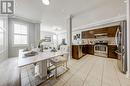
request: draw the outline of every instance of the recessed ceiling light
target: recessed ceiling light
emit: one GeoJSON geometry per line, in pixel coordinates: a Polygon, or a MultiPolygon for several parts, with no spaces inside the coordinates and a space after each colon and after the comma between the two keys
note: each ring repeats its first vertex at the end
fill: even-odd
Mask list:
{"type": "Polygon", "coordinates": [[[42,3],[46,5],[49,5],[50,4],[50,0],[42,0],[42,3]]]}
{"type": "Polygon", "coordinates": [[[53,27],[53,30],[58,31],[63,30],[59,27],[53,27]]]}
{"type": "Polygon", "coordinates": [[[125,0],[124,3],[127,3],[127,0],[125,0]]]}

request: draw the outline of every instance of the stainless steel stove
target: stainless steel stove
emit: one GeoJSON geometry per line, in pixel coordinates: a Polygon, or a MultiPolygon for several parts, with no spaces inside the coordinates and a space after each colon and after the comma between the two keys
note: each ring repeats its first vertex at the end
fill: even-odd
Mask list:
{"type": "Polygon", "coordinates": [[[94,55],[103,57],[107,57],[108,55],[108,41],[103,40],[99,40],[95,42],[94,49],[94,55]]]}

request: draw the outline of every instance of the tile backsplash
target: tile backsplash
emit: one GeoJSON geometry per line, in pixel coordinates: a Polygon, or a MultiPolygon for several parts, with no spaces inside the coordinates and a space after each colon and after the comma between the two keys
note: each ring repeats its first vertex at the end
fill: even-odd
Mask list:
{"type": "Polygon", "coordinates": [[[94,41],[100,40],[104,40],[108,41],[108,45],[116,45],[115,38],[116,37],[105,37],[103,38],[94,38],[86,39],[82,39],[82,44],[94,44],[96,42],[94,41]]]}

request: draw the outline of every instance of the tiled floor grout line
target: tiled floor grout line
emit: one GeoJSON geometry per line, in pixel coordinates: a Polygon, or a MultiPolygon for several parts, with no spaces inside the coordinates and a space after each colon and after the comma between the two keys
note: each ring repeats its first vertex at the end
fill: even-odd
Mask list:
{"type": "MultiPolygon", "coordinates": [[[[85,62],[82,63],[82,60],[79,60],[80,62],[77,63],[75,62],[75,63],[73,63],[73,66],[74,64],[81,64],[81,66],[79,66],[79,68],[77,70],[79,70],[83,64],[84,65],[86,63],[86,60],[88,60],[88,59],[84,59],[83,61],[85,62]],[[85,60],[85,61],[84,60],[85,60]]],[[[70,80],[75,74],[76,70],[75,70],[75,72],[72,74],[71,77],[66,81],[64,83],[62,86],[64,86],[66,84],[66,82],[68,82],[68,80],[70,80]]],[[[70,65],[71,66],[71,65],[70,65]]]]}
{"type": "MultiPolygon", "coordinates": [[[[94,56],[89,56],[88,54],[86,57],[82,57],[84,58],[77,61],[72,59],[70,63],[71,65],[67,65],[71,68],[66,75],[62,77],[53,82],[53,80],[52,79],[52,84],[49,84],[51,80],[48,82],[41,85],[39,86],[61,86],[65,83],[67,82],[68,83],[64,85],[67,86],[68,85],[75,86],[81,86],[86,77],[87,77],[86,81],[85,80],[84,86],[100,86],[101,81],[102,79],[102,86],[130,86],[130,80],[126,78],[126,75],[120,72],[117,65],[117,59],[105,58],[104,66],[104,70],[103,70],[102,69],[103,64],[103,60],[100,60],[103,58],[98,58],[94,56]],[[88,77],[87,75],[91,68],[94,63],[97,63],[92,70],[89,74],[88,77]],[[102,70],[103,71],[103,78],[101,79],[102,70]],[[100,66],[100,69],[98,68],[99,66],[96,66],[98,63],[100,66]],[[83,66],[77,71],[82,64],[83,64],[83,66]],[[67,78],[70,78],[72,75],[71,80],[67,78]],[[86,64],[84,64],[82,63],[86,62],[86,64]],[[97,73],[96,70],[99,70],[97,73]],[[75,79],[79,79],[80,80],[75,80],[75,79]],[[74,83],[71,81],[75,81],[74,83]],[[74,76],[72,76],[73,73],[74,76]],[[95,75],[99,74],[98,75],[98,76],[95,75]],[[76,71],[78,72],[75,72],[76,71]],[[60,80],[61,79],[63,80],[60,80]],[[67,81],[68,80],[70,81],[67,81]]],[[[14,63],[13,64],[9,62],[7,62],[1,65],[0,64],[1,69],[2,67],[6,67],[1,70],[0,69],[1,74],[0,75],[1,76],[0,80],[1,80],[0,86],[6,86],[4,85],[11,86],[18,86],[18,81],[16,81],[18,77],[16,73],[14,73],[17,70],[11,69],[16,66],[18,65],[14,63]],[[5,77],[5,79],[4,79],[1,77],[5,77]],[[10,76],[7,75],[13,74],[10,76]],[[9,72],[9,74],[8,74],[8,70],[9,72]],[[12,73],[10,73],[10,72],[14,72],[12,73]],[[8,81],[9,79],[11,81],[8,81]],[[7,83],[4,82],[6,82],[7,80],[7,83]],[[6,76],[4,75],[6,74],[6,76]],[[14,77],[12,77],[13,75],[14,77]],[[6,70],[6,73],[5,72],[6,70]],[[12,81],[11,79],[12,78],[12,81]]],[[[24,79],[23,82],[22,86],[30,86],[29,81],[29,77],[27,81],[27,79],[28,75],[27,74],[26,68],[22,68],[23,70],[22,72],[21,70],[21,75],[24,75],[21,78],[21,80],[24,79]]],[[[31,81],[33,80],[32,77],[30,77],[31,81]]],[[[31,84],[34,86],[35,83],[33,83],[31,84]]],[[[30,74],[30,72],[28,71],[29,76],[30,74]]],[[[11,58],[12,62],[15,62],[12,60],[11,58]]]]}
{"type": "Polygon", "coordinates": [[[101,80],[101,86],[103,86],[103,76],[104,78],[103,74],[104,76],[104,71],[106,59],[105,58],[103,65],[103,70],[101,80]]]}
{"type": "Polygon", "coordinates": [[[97,63],[93,63],[93,64],[90,69],[87,75],[86,74],[86,78],[84,80],[82,85],[80,86],[84,86],[84,84],[88,77],[90,73],[94,67],[94,65],[97,63]]]}
{"type": "MultiPolygon", "coordinates": [[[[28,76],[30,85],[32,86],[31,81],[29,75],[27,67],[26,69],[28,76]]],[[[77,65],[83,62],[81,61],[78,63],[76,63],[76,62],[72,64],[73,65],[77,64],[77,65]]],[[[77,71],[79,69],[78,67],[77,71]]],[[[66,81],[67,82],[69,79],[66,81]]],[[[51,83],[50,85],[52,86],[51,83]]],[[[84,61],[83,63],[85,63],[84,61]]],[[[73,74],[75,74],[74,72],[73,74]]],[[[85,60],[86,60],[86,59],[85,58],[85,60]]],[[[83,64],[82,63],[82,65],[83,65],[83,64]]],[[[70,65],[70,66],[71,66],[72,65],[70,65]]],[[[73,75],[72,74],[72,76],[73,76],[73,75]]],[[[70,76],[70,78],[71,78],[71,77],[70,76]]],[[[35,82],[35,84],[36,84],[36,83],[35,82]]]]}
{"type": "Polygon", "coordinates": [[[119,82],[120,86],[122,86],[121,83],[121,82],[118,75],[117,70],[114,64],[112,64],[114,63],[109,60],[113,67],[114,67],[116,74],[117,78],[119,82]]]}
{"type": "MultiPolygon", "coordinates": [[[[72,74],[72,76],[68,79],[62,86],[64,86],[68,82],[68,80],[70,80],[75,75],[75,73],[72,74]]],[[[81,68],[82,65],[84,65],[85,64],[85,61],[83,62],[83,64],[81,64],[81,66],[77,70],[79,70],[81,68]]],[[[86,60],[86,59],[85,59],[86,60]]],[[[76,71],[75,71],[76,72],[76,71]]]]}
{"type": "MultiPolygon", "coordinates": [[[[86,62],[84,61],[83,63],[81,59],[78,63],[76,62],[72,63],[74,64],[69,64],[69,67],[70,65],[73,69],[74,66],[71,65],[77,65],[81,64],[81,66],[86,62]]],[[[64,84],[67,82],[69,82],[67,81],[69,80],[73,77],[76,71],[71,75],[72,76],[66,81],[65,81],[63,85],[62,86],[66,85],[64,84]]],[[[80,67],[77,69],[78,70],[80,67]]],[[[85,58],[84,60],[86,60],[85,58]]],[[[75,59],[74,58],[74,60],[75,60],[75,59]]],[[[52,86],[52,85],[51,84],[51,86],[52,86]]]]}
{"type": "MultiPolygon", "coordinates": [[[[29,82],[30,86],[32,86],[29,74],[28,71],[29,73],[28,68],[28,67],[25,68],[27,72],[27,77],[29,78],[29,82]]],[[[82,65],[85,63],[84,61],[83,64],[82,63],[82,61],[81,61],[77,63],[76,62],[71,65],[73,65],[77,64],[77,65],[81,63],[82,65]]],[[[78,70],[80,67],[77,69],[78,70]]],[[[66,81],[67,82],[69,79],[66,81]]],[[[73,74],[75,74],[74,72],[73,74]]],[[[85,58],[85,60],[86,60],[86,59],[85,58]]],[[[71,78],[71,77],[70,76],[70,78],[71,78]]],[[[35,84],[36,84],[36,83],[35,82],[35,84]]]]}
{"type": "Polygon", "coordinates": [[[76,65],[81,63],[83,61],[79,61],[81,62],[77,63],[76,62],[68,66],[74,67],[71,65],[73,65],[77,64],[76,65]]]}
{"type": "MultiPolygon", "coordinates": [[[[73,73],[70,78],[66,81],[65,81],[63,85],[61,86],[63,86],[67,83],[66,82],[68,82],[68,80],[69,80],[73,77],[75,73],[73,73]]],[[[77,69],[78,70],[80,67],[77,69]]],[[[81,63],[81,62],[80,61],[80,63],[81,63]]]]}
{"type": "MultiPolygon", "coordinates": [[[[78,63],[76,62],[70,65],[71,66],[75,64],[78,64],[82,62],[83,58],[80,59],[82,60],[77,60],[80,62],[78,63]]],[[[76,60],[75,58],[74,60],[76,60]]],[[[86,60],[85,58],[84,60],[86,60]]]]}
{"type": "MultiPolygon", "coordinates": [[[[94,58],[88,59],[86,58],[88,57],[83,57],[86,59],[82,59],[79,61],[77,61],[72,64],[70,65],[72,65],[70,70],[73,69],[73,70],[69,72],[71,73],[70,76],[66,79],[64,80],[63,78],[63,82],[64,81],[62,85],[59,86],[67,86],[65,85],[71,86],[67,83],[69,83],[69,80],[77,74],[77,72],[78,69],[79,71],[81,67],[83,69],[81,70],[83,71],[79,72],[78,73],[84,73],[88,68],[87,74],[85,74],[85,77],[84,77],[80,86],[84,86],[87,81],[88,83],[88,78],[90,74],[93,70],[96,64],[98,64],[99,61],[103,62],[102,63],[102,66],[100,63],[101,67],[101,71],[102,70],[100,74],[101,74],[101,78],[99,75],[99,77],[101,81],[100,80],[101,84],[101,85],[98,86],[103,86],[104,79],[104,75],[105,65],[109,65],[107,64],[111,65],[112,68],[113,66],[113,74],[115,71],[115,77],[117,81],[118,83],[119,81],[119,86],[123,86],[122,85],[119,75],[116,65],[116,60],[114,63],[114,60],[106,59],[101,60],[103,59],[101,59],[97,60],[99,59],[92,59],[94,58]],[[85,66],[87,61],[87,64],[92,64],[90,65],[86,67],[85,68],[84,64],[85,66]],[[110,63],[107,63],[108,62],[110,63]]],[[[25,68],[27,72],[27,74],[29,81],[29,85],[32,86],[31,80],[29,74],[29,70],[28,72],[29,68],[27,68],[29,67],[25,68]]],[[[49,86],[53,86],[53,84],[49,84],[49,86]]],[[[85,85],[88,86],[88,84],[85,85]]]]}

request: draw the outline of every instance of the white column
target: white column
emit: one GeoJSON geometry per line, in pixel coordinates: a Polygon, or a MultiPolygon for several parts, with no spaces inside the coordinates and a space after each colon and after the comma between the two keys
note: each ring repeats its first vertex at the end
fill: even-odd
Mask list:
{"type": "Polygon", "coordinates": [[[70,14],[70,16],[67,20],[67,36],[68,40],[69,52],[70,52],[69,56],[71,59],[72,55],[72,16],[70,14]]]}
{"type": "Polygon", "coordinates": [[[35,26],[35,47],[37,47],[40,40],[40,23],[36,23],[35,26]]]}
{"type": "Polygon", "coordinates": [[[127,0],[127,66],[128,72],[127,70],[127,75],[130,79],[130,0],[127,0]]]}

